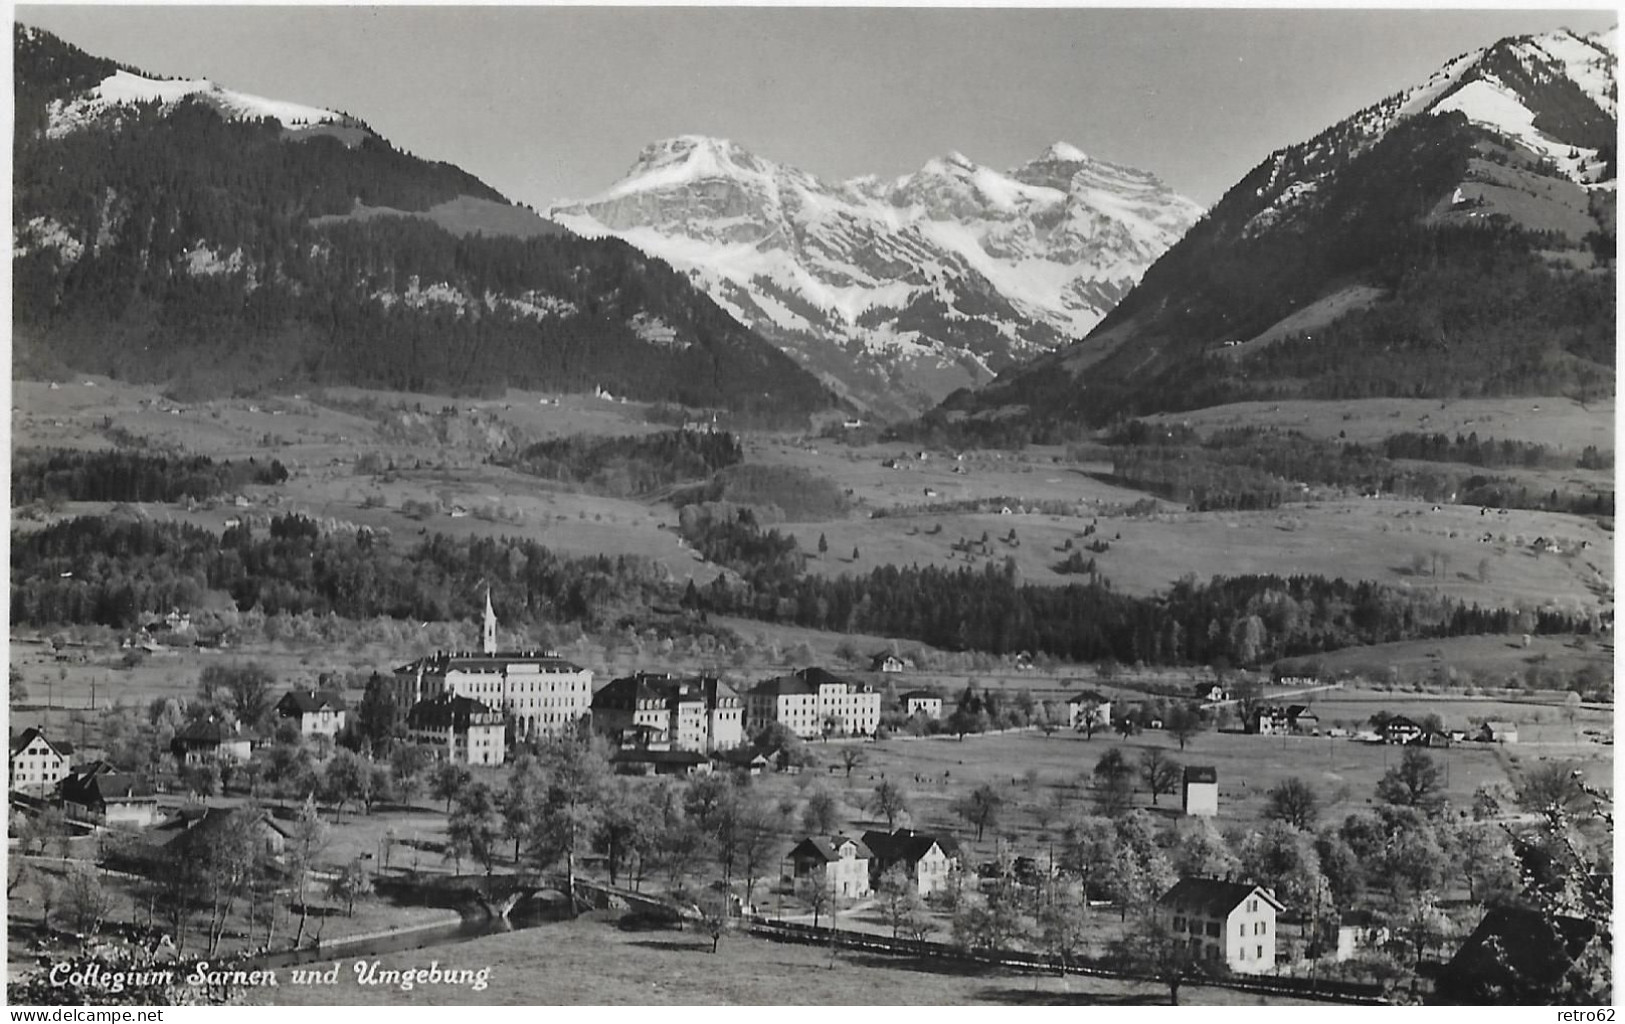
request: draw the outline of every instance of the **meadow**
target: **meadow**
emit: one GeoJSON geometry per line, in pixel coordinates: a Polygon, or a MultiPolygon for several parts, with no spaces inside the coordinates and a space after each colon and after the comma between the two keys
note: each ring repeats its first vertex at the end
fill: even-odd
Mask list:
{"type": "Polygon", "coordinates": [[[1496,398],[1451,400],[1384,398],[1313,401],[1243,402],[1147,417],[1151,421],[1185,423],[1201,432],[1236,426],[1270,427],[1296,430],[1313,437],[1369,443],[1406,431],[1454,435],[1476,432],[1483,438],[1512,439],[1578,454],[1589,445],[1607,451],[1614,450],[1615,399],[1583,403],[1572,399],[1544,397],[1529,399],[1496,398]]]}
{"type": "MultiPolygon", "coordinates": [[[[980,566],[1013,558],[1024,581],[1059,585],[1080,578],[1055,572],[1054,566],[1076,550],[1125,594],[1152,595],[1187,575],[1312,574],[1367,580],[1484,604],[1594,611],[1612,606],[1612,533],[1582,517],[1529,511],[1483,514],[1477,508],[1400,500],[1324,500],[1263,512],[1195,512],[1104,481],[1105,463],[1070,463],[1061,447],[966,452],[922,451],[898,444],[846,445],[829,438],[751,433],[743,439],[748,464],[793,468],[837,484],[850,508],[842,517],[803,520],[794,509],[766,511],[765,521],[795,536],[814,574],[864,573],[882,565],[980,566]],[[1535,551],[1536,539],[1560,542],[1562,554],[1535,551]],[[995,503],[993,512],[963,512],[969,502],[995,503]],[[1110,546],[1100,553],[1079,549],[1097,540],[1110,546]]],[[[137,513],[222,529],[229,519],[293,512],[412,535],[530,536],[567,555],[622,553],[652,558],[680,581],[708,582],[718,574],[677,536],[677,511],[659,495],[611,497],[535,478],[489,461],[540,440],[577,434],[622,434],[654,431],[643,406],[595,398],[512,392],[499,399],[463,399],[342,389],[290,397],[179,403],[152,389],[90,376],[63,383],[17,382],[12,444],[22,447],[106,447],[129,439],[227,458],[279,458],[293,474],[283,485],[243,488],[244,502],[140,507],[137,513]]],[[[1369,441],[1403,430],[1460,428],[1570,449],[1591,443],[1612,451],[1610,409],[1545,399],[1539,411],[1511,412],[1509,403],[1452,402],[1445,409],[1388,401],[1227,406],[1185,415],[1196,428],[1273,424],[1369,441]]],[[[24,530],[66,515],[104,513],[106,505],[71,503],[18,521],[24,530]]],[[[1568,473],[1530,471],[1539,481],[1568,473]]]]}
{"type": "MultiPolygon", "coordinates": [[[[1019,972],[967,964],[837,951],[834,957],[823,947],[783,944],[737,934],[725,936],[713,956],[710,937],[681,932],[624,932],[590,917],[472,940],[443,948],[391,954],[376,958],[382,969],[427,968],[433,960],[454,970],[490,968],[488,988],[475,993],[467,986],[423,986],[404,993],[398,987],[358,985],[351,958],[341,961],[338,991],[325,987],[283,987],[254,991],[248,1002],[260,1005],[450,1006],[455,1005],[919,1005],[1043,1006],[1047,1005],[1166,1006],[1168,989],[1157,983],[1019,972]]],[[[1258,1006],[1259,996],[1222,988],[1182,985],[1181,1004],[1258,1006]]],[[[1309,1005],[1304,1001],[1271,996],[1270,1005],[1309,1005]]]]}

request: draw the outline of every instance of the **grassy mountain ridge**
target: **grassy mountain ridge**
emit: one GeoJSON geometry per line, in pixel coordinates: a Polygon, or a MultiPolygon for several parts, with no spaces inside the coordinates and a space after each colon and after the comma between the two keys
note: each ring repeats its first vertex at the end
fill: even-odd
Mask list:
{"type": "Polygon", "coordinates": [[[798,416],[832,404],[826,390],[785,356],[730,318],[670,268],[621,243],[542,234],[526,223],[520,237],[499,237],[508,200],[461,168],[404,153],[369,131],[290,131],[274,120],[229,120],[201,99],[128,105],[71,131],[48,131],[53,103],[92,87],[118,66],[19,25],[16,34],[19,110],[14,170],[14,319],[16,372],[57,375],[74,369],[150,381],[182,379],[206,392],[310,383],[355,384],[423,391],[486,392],[509,386],[570,391],[604,388],[627,397],[798,416]],[[469,218],[439,215],[460,206],[483,211],[475,230],[452,232],[469,218]],[[354,210],[391,212],[357,219],[354,210]]]}

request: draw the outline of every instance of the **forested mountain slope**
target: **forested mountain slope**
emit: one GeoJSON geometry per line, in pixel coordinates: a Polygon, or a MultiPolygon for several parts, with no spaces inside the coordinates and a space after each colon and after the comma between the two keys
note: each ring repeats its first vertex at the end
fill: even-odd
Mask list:
{"type": "Polygon", "coordinates": [[[42,31],[15,29],[17,108],[14,184],[15,373],[56,375],[75,370],[184,385],[204,392],[339,382],[423,391],[487,392],[509,386],[554,390],[607,390],[629,397],[797,416],[832,404],[826,389],[791,360],[732,319],[669,267],[616,240],[580,240],[506,199],[462,169],[402,152],[350,115],[239,94],[204,81],[158,79],[86,54],[42,31]]]}
{"type": "Polygon", "coordinates": [[[1614,375],[1616,122],[1612,38],[1556,35],[1509,39],[1457,59],[1424,83],[1359,112],[1308,142],[1271,155],[1228,192],[1083,342],[1016,369],[981,392],[953,395],[933,417],[939,424],[970,412],[986,434],[1036,436],[1125,416],[1252,399],[1612,394],[1614,375]]]}

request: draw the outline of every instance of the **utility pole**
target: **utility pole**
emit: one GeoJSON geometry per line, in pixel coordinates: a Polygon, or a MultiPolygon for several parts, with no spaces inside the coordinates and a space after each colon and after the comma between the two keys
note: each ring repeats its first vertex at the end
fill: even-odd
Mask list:
{"type": "MultiPolygon", "coordinates": [[[[835,888],[834,879],[830,878],[830,914],[831,918],[830,931],[830,957],[828,968],[833,969],[835,963],[837,922],[839,905],[839,896],[835,888]]],[[[826,869],[825,875],[830,874],[826,869]]]]}

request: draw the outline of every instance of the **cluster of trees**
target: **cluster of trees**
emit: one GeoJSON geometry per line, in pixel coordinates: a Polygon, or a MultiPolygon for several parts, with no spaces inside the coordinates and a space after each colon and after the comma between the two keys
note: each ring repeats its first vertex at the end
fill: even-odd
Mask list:
{"type": "MultiPolygon", "coordinates": [[[[1326,955],[1336,947],[1337,927],[1345,911],[1362,909],[1391,936],[1379,949],[1336,969],[1351,977],[1413,986],[1425,963],[1476,922],[1452,916],[1447,893],[1465,888],[1475,913],[1482,907],[1532,907],[1606,922],[1612,898],[1596,891],[1595,861],[1609,840],[1575,827],[1597,798],[1571,764],[1538,765],[1521,773],[1514,793],[1481,786],[1470,811],[1451,809],[1443,799],[1443,769],[1426,751],[1411,747],[1378,785],[1375,804],[1331,820],[1319,792],[1302,778],[1288,777],[1269,790],[1263,824],[1222,830],[1209,820],[1164,823],[1124,798],[1140,784],[1155,797],[1175,790],[1181,767],[1159,749],[1146,750],[1136,762],[1112,747],[1082,782],[1092,798],[1088,807],[1069,805],[1059,787],[1055,804],[1041,808],[1040,825],[1054,870],[1023,879],[1006,846],[981,873],[993,879],[980,896],[951,891],[956,941],[970,948],[998,949],[1023,944],[1067,960],[1092,960],[1169,982],[1175,1001],[1180,982],[1201,975],[1205,965],[1173,955],[1188,937],[1166,934],[1150,923],[1155,900],[1182,876],[1221,878],[1269,886],[1288,908],[1276,941],[1285,958],[1326,955]],[[1092,946],[1091,901],[1109,900],[1114,918],[1135,923],[1105,949],[1092,946]],[[1538,829],[1509,829],[1500,815],[1511,803],[1557,822],[1538,829]]],[[[954,810],[979,830],[997,831],[1012,796],[985,785],[955,801],[954,810]]],[[[1606,967],[1591,962],[1576,969],[1600,971],[1606,981],[1606,967]]]]}
{"type": "Polygon", "coordinates": [[[1402,434],[1386,439],[1378,449],[1353,443],[1312,438],[1295,431],[1255,427],[1221,429],[1203,441],[1189,428],[1151,426],[1138,419],[1118,427],[1111,436],[1113,479],[1203,509],[1268,509],[1316,497],[1303,488],[1309,484],[1358,493],[1394,494],[1435,501],[1611,516],[1614,500],[1612,491],[1533,490],[1515,480],[1457,470],[1422,468],[1397,464],[1394,459],[1465,463],[1482,466],[1540,464],[1549,458],[1544,446],[1507,441],[1479,443],[1475,435],[1451,442],[1443,435],[1402,434]]]}
{"type": "Polygon", "coordinates": [[[794,826],[794,800],[775,801],[729,775],[701,776],[683,783],[668,779],[645,780],[612,774],[607,748],[595,737],[547,740],[514,761],[506,786],[499,789],[454,767],[437,769],[436,792],[449,800],[448,856],[459,864],[466,859],[489,875],[504,861],[522,869],[560,870],[573,881],[582,855],[601,853],[612,883],[641,887],[646,879],[657,878],[676,894],[701,881],[740,882],[748,904],[765,877],[778,871],[784,837],[794,826]]]}
{"type": "Polygon", "coordinates": [[[737,439],[729,432],[680,429],[652,434],[609,437],[582,435],[539,442],[524,449],[514,464],[523,471],[551,480],[582,485],[594,491],[620,497],[644,494],[681,482],[704,478],[743,459],[743,451],[737,439]]]}
{"type": "Polygon", "coordinates": [[[1036,700],[1028,689],[1022,688],[1011,693],[997,690],[983,690],[971,681],[960,694],[953,711],[943,720],[921,722],[927,735],[934,731],[951,733],[959,737],[1000,729],[1038,728],[1048,735],[1068,725],[1068,709],[1064,703],[1036,700]]]}
{"type": "Polygon", "coordinates": [[[215,461],[206,456],[155,455],[125,451],[22,451],[14,452],[11,470],[12,501],[14,506],[37,501],[176,502],[188,499],[205,500],[237,489],[246,483],[276,485],[288,479],[288,470],[278,459],[262,465],[253,456],[243,462],[215,461]]]}
{"type": "Polygon", "coordinates": [[[1590,623],[1561,613],[1527,613],[1465,605],[1439,596],[1405,592],[1373,583],[1300,576],[1217,577],[1203,584],[1187,578],[1153,599],[1116,594],[1106,582],[1049,587],[1021,583],[1012,561],[982,569],[884,566],[863,574],[830,578],[802,574],[803,556],[792,537],[756,527],[747,511],[720,518],[698,519],[685,533],[705,556],[736,571],[738,578],[718,577],[705,587],[690,586],[684,600],[689,607],[825,629],[906,637],[952,650],[1043,653],[1072,660],[1157,664],[1210,664],[1220,658],[1242,666],[1350,646],[1412,638],[1512,632],[1587,632],[1590,623]]]}
{"type": "Polygon", "coordinates": [[[697,503],[721,503],[754,507],[767,521],[799,521],[844,518],[849,508],[847,496],[834,481],[797,466],[770,466],[748,463],[725,469],[703,485],[681,490],[673,494],[672,502],[680,507],[697,503]]]}
{"type": "MultiPolygon", "coordinates": [[[[422,621],[474,620],[481,613],[485,585],[515,624],[565,622],[609,624],[677,596],[666,572],[649,560],[627,555],[566,559],[532,540],[427,536],[405,546],[371,532],[322,532],[314,521],[298,515],[274,517],[268,536],[242,526],[218,534],[181,524],[80,517],[12,538],[12,623],[98,623],[120,627],[136,626],[143,614],[201,606],[208,591],[228,592],[239,610],[257,609],[268,615],[309,613],[359,619],[381,616],[422,621]]],[[[684,620],[671,627],[704,628],[684,620]]]]}
{"type": "MultiPolygon", "coordinates": [[[[1439,432],[1429,434],[1406,432],[1389,436],[1382,441],[1382,449],[1387,458],[1462,463],[1485,467],[1571,468],[1577,464],[1572,457],[1566,458],[1542,444],[1508,439],[1480,438],[1475,430],[1464,436],[1458,432],[1454,438],[1439,432]]],[[[1609,468],[1611,457],[1606,462],[1594,445],[1587,447],[1577,463],[1584,468],[1609,468]]]]}
{"type": "MultiPolygon", "coordinates": [[[[1430,594],[1320,577],[1217,577],[1202,584],[1188,577],[1153,599],[1117,594],[1104,580],[1052,588],[1021,583],[1012,562],[980,569],[888,566],[832,579],[803,573],[806,556],[791,536],[759,527],[750,509],[711,504],[683,508],[680,528],[704,556],[735,571],[678,592],[668,573],[646,559],[628,556],[564,559],[531,540],[430,535],[405,546],[367,530],[331,533],[298,514],[274,517],[267,537],[239,525],[219,535],[181,524],[80,517],[12,538],[12,623],[33,625],[93,623],[129,629],[150,613],[201,606],[209,591],[227,592],[240,612],[457,622],[476,618],[486,585],[516,624],[575,623],[595,628],[638,623],[675,600],[696,613],[714,612],[835,630],[907,637],[948,649],[1041,655],[1081,661],[1159,664],[1255,664],[1355,645],[1482,633],[1589,632],[1590,621],[1561,613],[1486,609],[1430,594]]],[[[712,629],[696,616],[663,616],[662,628],[700,634],[712,629]]]]}
{"type": "Polygon", "coordinates": [[[1186,504],[1198,511],[1227,510],[1253,511],[1276,508],[1294,496],[1294,490],[1280,477],[1244,464],[1227,464],[1200,448],[1180,449],[1158,447],[1128,449],[1113,454],[1112,477],[1117,482],[1186,504]]]}

